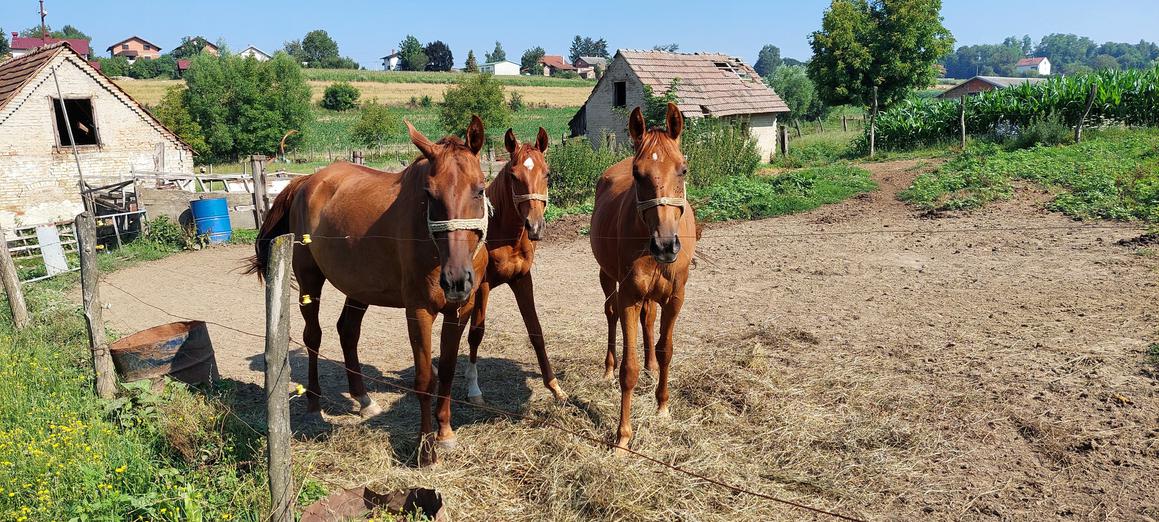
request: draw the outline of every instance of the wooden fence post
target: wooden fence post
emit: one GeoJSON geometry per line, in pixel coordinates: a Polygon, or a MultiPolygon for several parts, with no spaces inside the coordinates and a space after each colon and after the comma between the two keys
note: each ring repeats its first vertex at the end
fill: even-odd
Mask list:
{"type": "Polygon", "coordinates": [[[17,330],[22,329],[29,324],[29,314],[16,268],[10,252],[2,229],[0,229],[0,275],[13,317],[14,324],[17,330]]]}
{"type": "Polygon", "coordinates": [[[1091,111],[1098,92],[1098,87],[1097,83],[1092,83],[1090,92],[1085,110],[1078,123],[1075,130],[1075,143],[1081,143],[1083,127],[1088,116],[1091,111]]]}
{"type": "Polygon", "coordinates": [[[847,116],[843,114],[842,117],[842,126],[843,132],[848,132],[848,123],[847,116]]]}
{"type": "Polygon", "coordinates": [[[254,212],[256,228],[261,229],[264,222],[264,218],[268,208],[266,198],[264,167],[265,156],[259,155],[252,155],[250,158],[253,187],[253,192],[254,212]]]}
{"type": "Polygon", "coordinates": [[[97,395],[104,399],[112,399],[115,394],[115,379],[102,313],[102,306],[99,295],[99,277],[96,247],[97,246],[95,218],[89,212],[78,214],[74,221],[80,257],[83,310],[87,327],[96,380],[95,385],[97,395]]]}
{"type": "Polygon", "coordinates": [[[789,131],[787,125],[781,125],[779,128],[779,138],[780,152],[783,157],[787,157],[789,150],[789,131]]]}
{"type": "Polygon", "coordinates": [[[290,369],[288,361],[289,327],[291,266],[294,241],[294,234],[286,234],[273,239],[265,276],[266,284],[265,388],[267,407],[268,442],[267,449],[269,484],[271,496],[271,511],[269,520],[277,522],[293,522],[293,503],[297,493],[292,483],[291,466],[289,400],[290,369]]]}
{"type": "Polygon", "coordinates": [[[800,126],[799,119],[794,118],[794,127],[798,138],[802,137],[802,132],[800,126]]]}
{"type": "Polygon", "coordinates": [[[967,143],[967,131],[965,114],[966,110],[966,96],[962,96],[960,99],[959,118],[960,126],[961,148],[965,150],[967,143]]]}
{"type": "Polygon", "coordinates": [[[360,165],[365,165],[364,159],[363,152],[358,150],[354,150],[356,151],[352,151],[352,163],[360,165]]]}
{"type": "Polygon", "coordinates": [[[824,133],[825,131],[823,121],[822,119],[819,115],[816,120],[819,128],[819,133],[824,133]]]}
{"type": "Polygon", "coordinates": [[[875,157],[876,147],[876,138],[875,134],[876,128],[876,119],[878,108],[878,87],[874,85],[873,92],[873,98],[872,111],[870,119],[870,132],[869,136],[870,158],[875,157]]]}

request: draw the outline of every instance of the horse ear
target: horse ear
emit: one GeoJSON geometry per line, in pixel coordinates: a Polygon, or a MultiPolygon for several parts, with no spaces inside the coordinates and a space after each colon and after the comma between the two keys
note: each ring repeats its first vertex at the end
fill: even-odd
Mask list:
{"type": "Polygon", "coordinates": [[[510,154],[514,154],[518,146],[518,141],[513,131],[510,127],[506,132],[504,138],[504,144],[506,149],[510,154]]]}
{"type": "Polygon", "coordinates": [[[679,140],[681,134],[683,130],[684,122],[684,118],[677,106],[673,103],[669,102],[667,108],[666,122],[667,126],[667,131],[672,140],[679,140]]]}
{"type": "Polygon", "coordinates": [[[642,141],[646,128],[646,124],[641,109],[637,106],[629,116],[628,128],[630,137],[634,147],[638,148],[642,141]]]}
{"type": "Polygon", "coordinates": [[[477,157],[484,146],[485,134],[483,121],[476,115],[472,115],[472,119],[470,124],[467,129],[466,136],[466,145],[477,157]]]}
{"type": "Polygon", "coordinates": [[[436,145],[432,142],[412,125],[409,121],[404,119],[404,122],[407,127],[410,138],[412,142],[428,160],[433,160],[436,145]]]}
{"type": "Polygon", "coordinates": [[[537,139],[537,147],[542,153],[546,152],[549,146],[549,137],[546,130],[542,127],[540,127],[538,132],[537,139]]]}

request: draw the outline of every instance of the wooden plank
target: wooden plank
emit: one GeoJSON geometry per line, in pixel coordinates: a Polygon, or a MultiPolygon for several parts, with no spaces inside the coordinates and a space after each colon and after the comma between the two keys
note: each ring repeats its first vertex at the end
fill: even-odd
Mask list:
{"type": "Polygon", "coordinates": [[[0,279],[2,279],[4,289],[6,293],[16,329],[22,329],[27,326],[30,320],[27,307],[15,265],[7,246],[7,241],[4,236],[4,232],[0,228],[0,267],[0,279]]]}
{"type": "Polygon", "coordinates": [[[75,223],[80,247],[82,300],[96,379],[95,386],[97,395],[104,399],[112,399],[115,394],[115,379],[102,313],[102,306],[99,294],[99,277],[96,248],[97,243],[95,221],[90,213],[86,212],[76,216],[75,223]]]}
{"type": "Polygon", "coordinates": [[[289,314],[293,307],[290,298],[292,251],[294,240],[293,234],[285,234],[274,239],[270,247],[270,253],[265,276],[266,284],[265,389],[267,404],[268,443],[267,449],[269,484],[271,496],[271,510],[269,520],[280,522],[292,522],[294,514],[292,506],[296,494],[291,473],[291,434],[288,391],[290,383],[290,367],[288,361],[289,329],[289,314]]]}

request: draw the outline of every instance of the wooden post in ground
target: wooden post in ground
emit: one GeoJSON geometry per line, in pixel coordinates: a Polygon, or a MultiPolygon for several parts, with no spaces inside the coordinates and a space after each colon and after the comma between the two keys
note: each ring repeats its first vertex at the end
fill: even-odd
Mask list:
{"type": "Polygon", "coordinates": [[[800,126],[799,119],[794,118],[794,127],[798,138],[802,137],[802,132],[800,126]]]}
{"type": "Polygon", "coordinates": [[[873,90],[872,109],[870,120],[869,147],[870,147],[869,153],[871,158],[875,157],[876,147],[876,140],[875,131],[876,117],[878,109],[878,87],[874,86],[873,90]]]}
{"type": "Polygon", "coordinates": [[[261,155],[252,155],[250,158],[253,188],[253,196],[255,224],[257,229],[261,229],[264,222],[265,215],[268,208],[265,195],[266,189],[264,171],[264,165],[265,157],[261,155]]]}
{"type": "Polygon", "coordinates": [[[848,123],[847,116],[843,114],[842,117],[842,126],[843,132],[848,132],[848,123]]]}
{"type": "Polygon", "coordinates": [[[825,131],[822,118],[819,115],[817,118],[817,123],[819,128],[819,132],[822,133],[825,131]]]}
{"type": "Polygon", "coordinates": [[[1097,83],[1092,83],[1085,110],[1078,123],[1075,130],[1075,143],[1081,143],[1083,126],[1092,109],[1096,97],[1098,92],[1098,87],[1097,83]]]}
{"type": "Polygon", "coordinates": [[[365,165],[364,159],[363,152],[358,150],[354,150],[356,151],[352,151],[352,163],[359,165],[365,165]]]}
{"type": "Polygon", "coordinates": [[[28,325],[30,319],[17,271],[9,249],[2,229],[0,229],[0,275],[12,314],[14,324],[17,330],[22,329],[28,325]]]}
{"type": "Polygon", "coordinates": [[[779,126],[779,137],[780,153],[783,157],[787,157],[789,150],[789,133],[788,126],[784,125],[779,126]]]}
{"type": "Polygon", "coordinates": [[[294,234],[285,234],[274,239],[271,245],[265,277],[266,284],[265,389],[267,408],[268,441],[267,449],[269,484],[271,496],[271,511],[268,520],[278,522],[292,522],[294,514],[292,506],[296,495],[291,473],[291,431],[289,415],[289,403],[290,367],[288,361],[289,327],[289,314],[292,308],[290,288],[292,254],[294,242],[294,234]]]}
{"type": "Polygon", "coordinates": [[[112,399],[115,394],[115,380],[108,342],[102,316],[102,306],[99,294],[99,278],[97,252],[96,224],[92,214],[86,212],[77,216],[74,222],[77,238],[81,269],[82,300],[96,380],[95,385],[97,395],[104,399],[112,399]]]}
{"type": "Polygon", "coordinates": [[[966,96],[962,96],[960,99],[959,118],[960,126],[960,138],[961,148],[965,150],[967,143],[967,131],[965,114],[966,110],[966,96]]]}

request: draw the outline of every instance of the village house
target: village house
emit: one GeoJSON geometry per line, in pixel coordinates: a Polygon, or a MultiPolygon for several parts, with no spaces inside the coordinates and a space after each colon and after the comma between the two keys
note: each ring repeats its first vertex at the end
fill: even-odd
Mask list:
{"type": "Polygon", "coordinates": [[[36,49],[43,46],[56,43],[65,42],[86,60],[91,59],[91,50],[89,42],[83,39],[69,39],[30,37],[20,37],[18,32],[11,32],[10,50],[12,58],[18,58],[30,53],[36,49]]]}
{"type": "Polygon", "coordinates": [[[520,64],[506,60],[495,62],[490,62],[479,65],[479,69],[481,73],[489,73],[498,76],[518,76],[520,73],[520,64]]]}
{"type": "Polygon", "coordinates": [[[161,48],[137,36],[132,36],[106,48],[111,57],[126,57],[131,64],[138,58],[147,59],[155,59],[160,57],[161,48]]]}
{"type": "Polygon", "coordinates": [[[586,136],[595,148],[602,142],[605,135],[614,134],[618,143],[628,144],[627,119],[632,108],[644,106],[646,85],[657,95],[663,94],[675,83],[676,104],[686,118],[715,117],[727,120],[740,120],[745,124],[756,140],[762,159],[767,160],[775,153],[778,116],[789,112],[788,106],[761,78],[753,69],[736,58],[716,53],[676,53],[657,51],[620,50],[615,55],[585,103],[569,123],[572,136],[586,136]]]}
{"type": "Polygon", "coordinates": [[[1045,81],[1045,78],[1022,77],[1010,77],[976,76],[940,94],[937,98],[946,99],[956,99],[966,96],[975,95],[979,93],[1029,83],[1037,83],[1045,81]]]}
{"type": "Polygon", "coordinates": [[[1021,59],[1017,62],[1015,68],[1015,72],[1019,74],[1036,74],[1040,76],[1049,76],[1051,73],[1052,66],[1048,58],[1044,57],[1033,57],[1021,59]]]}
{"type": "Polygon", "coordinates": [[[395,71],[399,70],[400,54],[396,50],[392,49],[392,53],[386,56],[382,57],[383,65],[383,69],[386,71],[395,71]]]}
{"type": "Polygon", "coordinates": [[[272,59],[272,56],[256,47],[251,45],[238,53],[238,56],[245,58],[253,58],[261,63],[272,59]]]}
{"type": "Polygon", "coordinates": [[[585,79],[597,79],[598,75],[600,71],[606,70],[607,66],[607,59],[603,57],[595,57],[588,56],[580,58],[573,64],[578,74],[585,79]]]}
{"type": "Polygon", "coordinates": [[[566,62],[562,56],[556,55],[545,55],[539,60],[539,64],[543,66],[543,76],[554,76],[561,72],[568,71],[575,72],[576,68],[572,65],[566,62]]]}
{"type": "Polygon", "coordinates": [[[0,226],[11,228],[17,224],[38,224],[73,218],[84,209],[79,193],[79,178],[69,134],[71,128],[84,177],[90,185],[98,185],[100,181],[129,175],[133,169],[150,171],[193,172],[192,149],[158,121],[121,89],[85,61],[84,57],[64,43],[55,43],[0,64],[0,226]]]}

